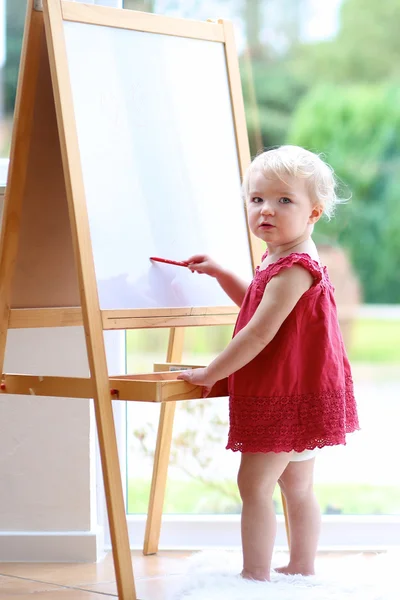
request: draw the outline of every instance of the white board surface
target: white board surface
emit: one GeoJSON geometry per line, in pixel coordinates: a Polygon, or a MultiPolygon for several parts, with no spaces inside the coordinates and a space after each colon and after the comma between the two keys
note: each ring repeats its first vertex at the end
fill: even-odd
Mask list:
{"type": "Polygon", "coordinates": [[[150,263],[149,256],[157,256],[182,261],[197,253],[205,253],[250,282],[252,275],[251,260],[244,208],[240,190],[240,177],[224,48],[220,43],[64,21],[69,71],[101,309],[119,309],[165,307],[207,307],[232,305],[231,301],[212,278],[193,274],[186,268],[150,263]]]}

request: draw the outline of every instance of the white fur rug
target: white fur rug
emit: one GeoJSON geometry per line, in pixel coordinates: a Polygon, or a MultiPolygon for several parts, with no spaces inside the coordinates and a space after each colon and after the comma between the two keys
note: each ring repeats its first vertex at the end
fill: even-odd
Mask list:
{"type": "MultiPolygon", "coordinates": [[[[353,556],[337,559],[322,560],[315,566],[319,575],[308,577],[273,574],[271,582],[255,582],[242,579],[239,575],[241,568],[241,556],[239,552],[216,551],[199,553],[188,559],[188,569],[180,588],[173,593],[172,600],[400,600],[400,554],[393,552],[377,555],[367,559],[360,556],[353,556]]],[[[279,555],[274,558],[274,566],[287,564],[287,555],[279,555]]]]}

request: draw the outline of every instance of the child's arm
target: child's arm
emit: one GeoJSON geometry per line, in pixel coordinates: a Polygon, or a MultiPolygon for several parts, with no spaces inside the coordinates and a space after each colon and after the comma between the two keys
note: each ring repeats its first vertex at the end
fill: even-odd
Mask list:
{"type": "Polygon", "coordinates": [[[259,354],[272,340],[303,294],[312,286],[313,280],[312,275],[302,267],[295,265],[289,269],[283,270],[268,283],[261,301],[251,320],[232,340],[223,352],[216,357],[206,369],[195,369],[181,374],[179,378],[198,385],[202,385],[210,389],[217,381],[230,375],[244,366],[259,354]]]}
{"type": "Polygon", "coordinates": [[[234,274],[225,270],[218,264],[206,255],[194,255],[187,260],[189,269],[193,272],[204,274],[214,277],[225,292],[233,301],[233,302],[239,306],[242,304],[248,285],[234,274]]]}

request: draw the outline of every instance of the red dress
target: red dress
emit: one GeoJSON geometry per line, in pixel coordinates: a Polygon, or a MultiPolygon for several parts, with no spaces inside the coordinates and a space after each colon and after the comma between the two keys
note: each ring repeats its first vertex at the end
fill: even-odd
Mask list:
{"type": "Polygon", "coordinates": [[[230,427],[227,449],[244,452],[284,452],[305,450],[346,443],[345,435],[359,429],[351,372],[338,323],[334,292],[326,267],[322,267],[307,254],[292,253],[261,270],[257,267],[255,276],[247,291],[239,313],[235,328],[234,336],[250,321],[263,296],[265,288],[269,281],[282,270],[297,264],[308,270],[314,277],[314,284],[300,299],[273,339],[253,360],[230,376],[228,381],[229,397],[230,427]]]}

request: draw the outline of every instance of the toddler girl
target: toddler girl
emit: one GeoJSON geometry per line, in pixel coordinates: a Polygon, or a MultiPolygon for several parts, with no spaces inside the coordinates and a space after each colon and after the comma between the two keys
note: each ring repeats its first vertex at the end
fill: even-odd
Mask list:
{"type": "Polygon", "coordinates": [[[335,179],[331,168],[316,154],[296,146],[282,146],[258,155],[245,174],[243,188],[251,232],[266,243],[267,249],[249,287],[232,273],[228,272],[204,254],[188,258],[191,271],[213,276],[240,309],[232,340],[227,347],[208,367],[184,372],[179,378],[205,387],[207,393],[218,380],[229,377],[230,428],[227,448],[242,452],[238,483],[243,505],[241,523],[244,579],[269,580],[276,525],[272,497],[275,486],[279,484],[286,501],[290,536],[290,559],[288,565],[276,570],[288,574],[313,575],[320,527],[320,513],[313,489],[315,455],[321,447],[346,443],[346,434],[359,428],[350,367],[339,328],[333,288],[325,267],[321,266],[317,250],[311,236],[315,224],[324,213],[330,218],[337,202],[335,179]]]}

